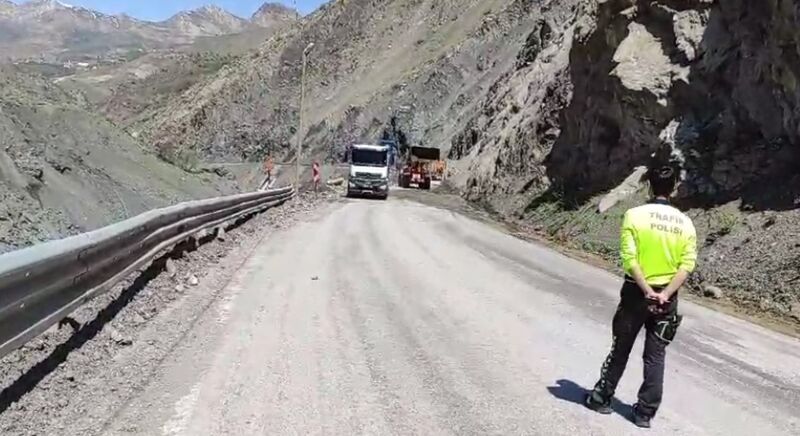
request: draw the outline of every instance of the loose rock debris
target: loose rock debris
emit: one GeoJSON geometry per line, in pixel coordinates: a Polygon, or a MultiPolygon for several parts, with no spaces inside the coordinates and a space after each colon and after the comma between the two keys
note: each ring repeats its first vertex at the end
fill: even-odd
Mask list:
{"type": "Polygon", "coordinates": [[[17,435],[68,434],[98,434],[103,425],[126,400],[145,384],[153,369],[178,343],[191,326],[192,318],[176,316],[166,308],[181,308],[197,316],[218,298],[228,279],[265,234],[291,225],[312,213],[325,202],[336,199],[335,193],[322,193],[316,198],[312,195],[301,195],[298,200],[270,210],[226,231],[225,240],[214,240],[193,250],[190,243],[188,251],[167,254],[168,258],[157,259],[140,277],[132,277],[106,294],[100,296],[75,311],[66,323],[74,328],[52,328],[20,349],[0,359],[0,434],[17,435]],[[187,285],[174,283],[178,270],[188,281],[187,285]],[[147,331],[156,331],[158,335],[148,336],[147,331]]]}

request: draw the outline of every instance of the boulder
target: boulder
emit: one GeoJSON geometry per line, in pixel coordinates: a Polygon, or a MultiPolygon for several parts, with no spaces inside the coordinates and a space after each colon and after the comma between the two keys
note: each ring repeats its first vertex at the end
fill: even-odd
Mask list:
{"type": "Polygon", "coordinates": [[[109,332],[110,337],[116,344],[124,346],[128,346],[133,343],[132,339],[124,335],[117,330],[112,327],[109,332]]]}
{"type": "Polygon", "coordinates": [[[166,261],[165,265],[165,269],[167,273],[170,277],[174,277],[177,273],[177,269],[173,260],[174,259],[168,258],[166,261]]]}
{"type": "Polygon", "coordinates": [[[632,174],[627,177],[619,186],[615,188],[602,198],[598,206],[598,212],[603,214],[625,198],[637,192],[642,186],[642,181],[648,169],[644,166],[640,166],[635,169],[632,174]]]}
{"type": "Polygon", "coordinates": [[[796,321],[800,321],[800,301],[799,301],[794,304],[793,305],[790,314],[796,321]]]}
{"type": "Polygon", "coordinates": [[[721,288],[713,285],[705,285],[703,288],[704,296],[715,299],[721,299],[724,294],[721,288]]]}

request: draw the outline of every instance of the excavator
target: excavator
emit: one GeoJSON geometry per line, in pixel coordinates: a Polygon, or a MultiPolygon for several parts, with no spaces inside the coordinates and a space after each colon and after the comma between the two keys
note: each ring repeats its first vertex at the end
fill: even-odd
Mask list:
{"type": "Polygon", "coordinates": [[[415,186],[419,189],[430,191],[432,180],[441,180],[443,173],[443,163],[440,159],[441,152],[439,148],[421,147],[411,147],[405,160],[405,163],[400,171],[399,176],[398,185],[403,188],[409,188],[415,186]]]}

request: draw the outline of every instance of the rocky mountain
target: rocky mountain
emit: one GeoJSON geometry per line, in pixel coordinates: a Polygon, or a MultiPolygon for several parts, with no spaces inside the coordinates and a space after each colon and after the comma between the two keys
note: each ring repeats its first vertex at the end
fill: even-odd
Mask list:
{"type": "Polygon", "coordinates": [[[147,114],[150,107],[160,107],[186,89],[217,72],[293,21],[285,20],[286,11],[274,12],[278,18],[267,28],[256,26],[213,7],[185,13],[163,23],[147,23],[123,16],[110,16],[52,1],[37,1],[18,5],[0,0],[0,54],[17,60],[13,65],[0,62],[0,252],[108,224],[141,212],[178,201],[235,192],[258,176],[245,167],[237,179],[224,171],[206,172],[192,152],[179,155],[173,165],[160,159],[133,134],[124,127],[147,114]]]}
{"type": "Polygon", "coordinates": [[[10,66],[0,66],[0,252],[102,226],[156,207],[165,206],[185,199],[206,197],[236,191],[236,185],[233,181],[210,174],[193,174],[161,161],[130,136],[103,117],[89,110],[80,96],[71,94],[44,79],[10,66]]]}
{"type": "Polygon", "coordinates": [[[148,41],[156,41],[168,33],[163,29],[150,28],[144,24],[126,17],[113,17],[104,15],[82,8],[66,6],[58,2],[41,0],[23,4],[18,6],[10,5],[6,13],[0,16],[0,56],[4,61],[26,59],[54,61],[58,60],[81,60],[112,52],[121,55],[128,51],[141,50],[147,47],[148,41]]]}
{"type": "Polygon", "coordinates": [[[190,36],[205,36],[231,34],[240,32],[248,26],[248,21],[235,16],[219,7],[215,6],[205,6],[199,9],[179,13],[165,22],[164,25],[169,28],[173,29],[182,34],[190,36]]]}
{"type": "Polygon", "coordinates": [[[35,0],[24,3],[18,7],[13,7],[13,15],[21,17],[34,17],[41,16],[54,11],[61,10],[68,10],[73,8],[70,6],[55,0],[35,0]]]}
{"type": "Polygon", "coordinates": [[[282,4],[276,3],[264,3],[253,15],[250,20],[250,22],[258,26],[266,28],[270,28],[297,21],[300,17],[297,11],[282,4]]]}
{"type": "Polygon", "coordinates": [[[190,44],[199,38],[235,34],[265,26],[281,25],[291,20],[291,15],[284,11],[272,10],[268,8],[253,21],[242,19],[214,6],[207,6],[200,9],[180,13],[166,21],[158,23],[142,21],[124,15],[111,16],[84,8],[67,5],[54,0],[35,0],[19,5],[3,0],[0,4],[0,61],[29,61],[53,63],[74,62],[94,62],[100,59],[111,59],[117,61],[129,60],[151,51],[190,44]]]}
{"type": "Polygon", "coordinates": [[[800,317],[800,296],[795,286],[800,257],[795,238],[780,236],[800,234],[800,136],[798,132],[800,90],[797,86],[800,12],[789,3],[703,0],[542,0],[440,1],[435,0],[332,1],[296,28],[268,40],[254,57],[225,68],[209,80],[199,83],[137,126],[165,158],[189,148],[209,160],[259,159],[265,152],[291,154],[290,144],[297,133],[301,53],[313,41],[308,76],[307,130],[300,132],[308,153],[336,160],[344,144],[356,140],[372,140],[392,130],[404,143],[440,146],[449,156],[449,183],[468,198],[564,243],[614,258],[620,213],[647,197],[638,168],[653,162],[671,163],[681,168],[683,181],[679,202],[696,219],[704,243],[701,267],[692,284],[698,293],[708,286],[721,286],[736,304],[800,317]]]}
{"type": "MultiPolygon", "coordinates": [[[[385,1],[331,2],[306,19],[302,26],[276,36],[262,45],[257,55],[224,69],[214,78],[190,89],[140,126],[148,139],[167,157],[177,148],[194,148],[209,159],[258,158],[265,153],[278,151],[291,142],[297,122],[302,51],[310,42],[314,42],[308,73],[309,95],[307,113],[310,127],[309,143],[334,143],[340,148],[355,135],[367,138],[378,136],[393,114],[410,118],[408,129],[419,128],[417,140],[421,140],[424,128],[455,128],[451,118],[456,114],[445,104],[456,99],[463,105],[480,97],[481,90],[499,76],[500,66],[514,62],[514,40],[523,43],[536,6],[535,2],[503,0],[483,1],[428,0],[419,2],[385,1]],[[412,108],[402,114],[397,113],[403,108],[412,108]],[[494,19],[502,27],[494,28],[494,19]]],[[[330,155],[337,150],[324,150],[330,155]]]]}
{"type": "Polygon", "coordinates": [[[16,8],[15,9],[15,4],[11,2],[8,0],[0,0],[0,17],[10,16],[14,11],[16,8]]]}

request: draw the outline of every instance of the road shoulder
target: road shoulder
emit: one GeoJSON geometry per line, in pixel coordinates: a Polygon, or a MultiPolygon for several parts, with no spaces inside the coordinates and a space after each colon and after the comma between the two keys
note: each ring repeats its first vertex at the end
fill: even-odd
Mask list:
{"type": "MultiPolygon", "coordinates": [[[[491,212],[465,200],[460,196],[444,191],[439,192],[435,191],[429,192],[409,189],[392,193],[395,197],[458,213],[491,226],[517,238],[542,245],[557,251],[571,258],[617,275],[621,274],[619,268],[614,264],[601,256],[581,250],[553,240],[534,230],[532,226],[517,222],[510,221],[496,213],[491,212]]],[[[780,318],[769,314],[738,306],[726,300],[711,300],[690,292],[682,292],[682,298],[709,309],[749,322],[776,332],[800,339],[800,323],[787,318],[780,318]]]]}
{"type": "Polygon", "coordinates": [[[301,221],[314,218],[329,198],[323,195],[316,201],[308,198],[294,201],[255,217],[226,233],[222,239],[209,238],[196,248],[190,244],[157,260],[144,272],[125,281],[106,294],[90,302],[76,311],[62,328],[54,328],[0,361],[0,433],[19,435],[60,434],[99,434],[121,408],[147,386],[160,363],[175,350],[209,310],[225,305],[222,291],[233,275],[261,241],[301,221]]]}

